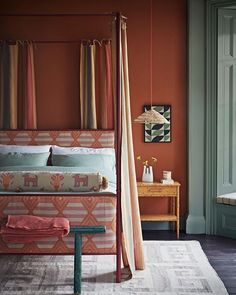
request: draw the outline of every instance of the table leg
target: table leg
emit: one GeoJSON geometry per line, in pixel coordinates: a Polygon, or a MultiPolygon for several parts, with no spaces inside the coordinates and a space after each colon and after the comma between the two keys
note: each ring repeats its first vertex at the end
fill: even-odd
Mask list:
{"type": "Polygon", "coordinates": [[[177,239],[179,239],[179,209],[180,211],[179,204],[179,186],[178,188],[176,201],[176,205],[177,209],[176,207],[177,218],[176,227],[177,235],[177,239]]]}
{"type": "MultiPolygon", "coordinates": [[[[172,197],[170,198],[171,206],[171,214],[176,215],[176,204],[175,203],[176,201],[174,197],[172,197]]],[[[176,226],[175,221],[172,222],[172,227],[171,227],[174,232],[176,228],[176,226]]]]}
{"type": "Polygon", "coordinates": [[[81,254],[82,250],[82,237],[80,234],[76,233],[75,232],[74,249],[74,293],[76,294],[80,294],[81,292],[81,274],[82,256],[81,254]]]}

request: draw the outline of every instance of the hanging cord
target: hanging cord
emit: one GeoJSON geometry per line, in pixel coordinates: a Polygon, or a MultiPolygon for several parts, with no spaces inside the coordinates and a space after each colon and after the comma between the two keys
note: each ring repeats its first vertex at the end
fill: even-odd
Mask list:
{"type": "Polygon", "coordinates": [[[95,45],[97,42],[101,48],[102,44],[110,43],[111,41],[111,39],[103,39],[105,38],[101,39],[100,41],[96,39],[92,40],[92,44],[95,45]]]}
{"type": "Polygon", "coordinates": [[[152,109],[152,105],[153,89],[153,81],[152,64],[152,53],[153,55],[152,46],[152,34],[153,36],[152,31],[152,0],[150,0],[150,92],[151,108],[149,109],[152,109]]]}
{"type": "Polygon", "coordinates": [[[103,39],[99,42],[101,42],[101,44],[105,44],[103,43],[107,44],[111,43],[112,40],[110,39],[103,39]]]}
{"type": "Polygon", "coordinates": [[[98,44],[101,48],[102,44],[106,43],[110,43],[111,41],[111,39],[104,39],[106,38],[99,40],[95,39],[89,40],[91,39],[84,39],[80,42],[84,45],[86,45],[90,46],[98,44]]]}
{"type": "Polygon", "coordinates": [[[121,21],[121,27],[124,31],[127,27],[127,25],[126,20],[122,18],[121,21]]]}
{"type": "Polygon", "coordinates": [[[81,44],[86,45],[90,45],[91,44],[91,40],[87,39],[82,39],[81,42],[81,44]]]}
{"type": "Polygon", "coordinates": [[[91,41],[91,45],[96,45],[96,43],[101,47],[102,46],[101,41],[97,40],[98,39],[94,39],[91,41]]]}

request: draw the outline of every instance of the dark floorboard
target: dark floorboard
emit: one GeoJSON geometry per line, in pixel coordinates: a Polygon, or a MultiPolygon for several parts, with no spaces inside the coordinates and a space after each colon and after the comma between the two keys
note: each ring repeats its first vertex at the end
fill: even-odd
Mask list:
{"type": "MultiPolygon", "coordinates": [[[[228,238],[216,236],[204,235],[188,235],[184,233],[180,233],[180,240],[195,240],[199,241],[210,263],[224,283],[227,290],[230,295],[236,295],[236,240],[228,238]]],[[[172,231],[158,231],[151,230],[147,231],[143,231],[143,236],[144,240],[175,240],[177,235],[172,231]]]]}

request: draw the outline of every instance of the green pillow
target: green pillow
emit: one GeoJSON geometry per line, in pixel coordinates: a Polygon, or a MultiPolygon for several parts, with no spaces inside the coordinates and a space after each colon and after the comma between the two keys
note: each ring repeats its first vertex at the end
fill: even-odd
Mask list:
{"type": "Polygon", "coordinates": [[[52,165],[55,166],[60,166],[81,167],[88,167],[93,168],[94,171],[100,172],[103,176],[107,176],[109,180],[114,182],[115,180],[116,171],[115,162],[115,155],[111,154],[70,154],[64,155],[52,154],[52,165]]]}
{"type": "Polygon", "coordinates": [[[0,167],[7,166],[46,166],[50,153],[48,152],[44,152],[46,153],[16,153],[0,154],[0,167]]]}

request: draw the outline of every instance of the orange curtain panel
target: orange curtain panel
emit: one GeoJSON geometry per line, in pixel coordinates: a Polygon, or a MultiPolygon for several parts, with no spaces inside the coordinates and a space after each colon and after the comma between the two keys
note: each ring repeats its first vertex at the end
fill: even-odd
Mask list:
{"type": "Polygon", "coordinates": [[[36,105],[35,82],[33,47],[32,41],[18,41],[12,44],[2,41],[0,45],[0,107],[1,105],[0,114],[0,129],[15,129],[19,128],[30,129],[37,129],[36,105]]]}
{"type": "Polygon", "coordinates": [[[24,106],[25,108],[24,117],[25,121],[24,128],[27,129],[37,129],[37,124],[36,103],[35,82],[34,57],[33,46],[32,42],[28,42],[26,48],[26,81],[25,102],[24,106]]]}
{"type": "Polygon", "coordinates": [[[98,40],[88,41],[81,42],[80,55],[80,127],[86,129],[114,129],[114,118],[112,84],[112,73],[111,50],[111,44],[109,40],[97,41],[98,40]]]}

